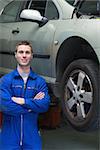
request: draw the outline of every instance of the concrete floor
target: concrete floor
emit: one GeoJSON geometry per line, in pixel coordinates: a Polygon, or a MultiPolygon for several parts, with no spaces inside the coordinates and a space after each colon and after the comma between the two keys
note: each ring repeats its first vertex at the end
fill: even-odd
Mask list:
{"type": "Polygon", "coordinates": [[[41,131],[43,142],[43,150],[100,150],[99,143],[100,145],[99,133],[98,131],[84,132],[79,132],[71,128],[70,126],[66,125],[63,123],[58,129],[58,127],[55,129],[41,129],[41,131]]]}

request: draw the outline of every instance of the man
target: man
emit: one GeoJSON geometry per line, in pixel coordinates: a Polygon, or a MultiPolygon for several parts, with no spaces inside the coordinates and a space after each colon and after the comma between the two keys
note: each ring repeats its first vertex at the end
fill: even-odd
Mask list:
{"type": "Polygon", "coordinates": [[[23,41],[17,44],[16,48],[15,57],[18,63],[17,68],[17,69],[6,75],[1,78],[0,83],[0,109],[3,113],[3,119],[1,131],[0,136],[0,149],[3,150],[41,150],[41,147],[42,148],[40,135],[38,131],[38,114],[47,111],[50,103],[50,99],[45,81],[45,80],[35,73],[33,72],[31,66],[30,68],[30,63],[32,59],[33,55],[33,52],[32,47],[29,42],[25,41],[23,41]]]}

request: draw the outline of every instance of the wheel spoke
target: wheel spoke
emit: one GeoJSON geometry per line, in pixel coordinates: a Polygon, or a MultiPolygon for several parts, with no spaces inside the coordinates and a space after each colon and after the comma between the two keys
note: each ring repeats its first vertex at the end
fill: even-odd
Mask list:
{"type": "Polygon", "coordinates": [[[70,98],[67,102],[69,109],[71,109],[75,103],[75,100],[72,98],[74,97],[70,98]]]}
{"type": "Polygon", "coordinates": [[[68,81],[67,86],[70,90],[73,94],[73,92],[76,86],[73,81],[71,77],[70,77],[68,81]]]}
{"type": "Polygon", "coordinates": [[[91,105],[92,101],[92,92],[86,92],[82,94],[83,98],[82,99],[83,102],[90,103],[91,105]]]}
{"type": "Polygon", "coordinates": [[[84,104],[82,101],[80,104],[81,110],[81,112],[84,119],[86,115],[85,116],[84,104]]]}
{"type": "Polygon", "coordinates": [[[84,103],[81,102],[80,105],[78,102],[77,107],[77,117],[80,118],[85,118],[84,103]]]}
{"type": "Polygon", "coordinates": [[[78,76],[77,86],[81,89],[82,89],[83,82],[85,77],[85,73],[84,75],[81,71],[78,76]]]}
{"type": "Polygon", "coordinates": [[[78,102],[77,107],[77,116],[78,118],[82,117],[81,108],[78,102]]]}

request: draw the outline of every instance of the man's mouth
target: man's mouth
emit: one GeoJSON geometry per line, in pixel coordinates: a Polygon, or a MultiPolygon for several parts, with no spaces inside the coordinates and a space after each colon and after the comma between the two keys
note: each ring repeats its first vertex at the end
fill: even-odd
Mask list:
{"type": "Polygon", "coordinates": [[[23,64],[24,63],[28,61],[25,59],[22,60],[23,64]]]}

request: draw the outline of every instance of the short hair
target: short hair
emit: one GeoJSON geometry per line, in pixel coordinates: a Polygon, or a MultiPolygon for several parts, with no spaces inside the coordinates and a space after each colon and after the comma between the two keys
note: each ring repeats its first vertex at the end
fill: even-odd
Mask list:
{"type": "Polygon", "coordinates": [[[31,49],[32,54],[33,53],[33,49],[31,43],[27,41],[19,41],[21,42],[17,43],[16,47],[15,52],[17,52],[18,46],[23,45],[28,45],[31,49]]]}

